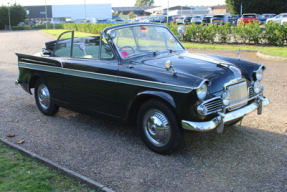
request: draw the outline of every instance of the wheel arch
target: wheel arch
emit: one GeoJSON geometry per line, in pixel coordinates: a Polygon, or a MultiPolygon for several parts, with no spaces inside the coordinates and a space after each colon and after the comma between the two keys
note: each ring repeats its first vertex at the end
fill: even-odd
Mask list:
{"type": "Polygon", "coordinates": [[[154,99],[161,101],[164,103],[176,114],[176,105],[173,98],[170,94],[164,92],[158,91],[145,91],[137,94],[130,105],[127,116],[128,122],[131,122],[132,126],[136,124],[136,120],[139,109],[142,105],[144,103],[149,100],[154,99]]]}
{"type": "Polygon", "coordinates": [[[34,88],[35,88],[36,81],[41,78],[46,84],[46,81],[40,73],[35,73],[33,74],[32,74],[30,79],[29,82],[29,90],[30,94],[32,94],[31,89],[34,88]]]}

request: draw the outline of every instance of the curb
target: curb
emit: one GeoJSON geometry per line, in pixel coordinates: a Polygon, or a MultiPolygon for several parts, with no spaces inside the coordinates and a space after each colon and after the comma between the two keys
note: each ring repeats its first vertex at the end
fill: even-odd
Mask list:
{"type": "Polygon", "coordinates": [[[6,140],[0,138],[0,142],[18,151],[23,154],[28,155],[28,156],[38,160],[39,161],[44,164],[60,172],[65,175],[70,177],[76,180],[88,185],[93,188],[99,191],[108,192],[114,192],[113,190],[103,185],[84,176],[80,174],[66,168],[58,164],[53,162],[50,160],[40,156],[21,147],[8,141],[4,141],[6,140]]]}
{"type": "Polygon", "coordinates": [[[275,56],[271,56],[263,54],[261,51],[258,51],[257,54],[258,57],[263,59],[276,61],[280,61],[287,62],[287,58],[284,58],[275,56]]]}

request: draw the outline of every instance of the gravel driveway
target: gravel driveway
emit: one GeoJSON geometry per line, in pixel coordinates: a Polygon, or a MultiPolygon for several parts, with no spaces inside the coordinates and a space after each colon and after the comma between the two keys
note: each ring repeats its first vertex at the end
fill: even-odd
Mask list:
{"type": "MultiPolygon", "coordinates": [[[[33,97],[25,92],[21,88],[14,85],[14,80],[18,78],[17,58],[15,52],[20,53],[33,54],[40,51],[46,41],[53,39],[37,31],[14,31],[12,32],[0,32],[0,137],[14,143],[20,140],[26,140],[22,146],[29,150],[118,191],[254,191],[287,191],[287,125],[283,125],[287,120],[287,63],[267,61],[257,58],[254,53],[242,52],[242,59],[244,59],[263,64],[267,67],[262,84],[266,87],[265,95],[270,99],[271,104],[263,109],[263,115],[259,116],[254,112],[243,119],[242,126],[237,125],[226,128],[222,134],[217,134],[216,131],[205,133],[185,132],[186,145],[181,151],[169,156],[164,156],[151,152],[141,141],[135,129],[124,124],[119,124],[106,119],[90,117],[61,108],[54,117],[43,116],[37,108],[33,97]],[[17,134],[13,139],[5,136],[10,134],[17,134]]],[[[237,57],[236,51],[189,50],[192,52],[196,52],[220,55],[232,57],[237,57]]]]}

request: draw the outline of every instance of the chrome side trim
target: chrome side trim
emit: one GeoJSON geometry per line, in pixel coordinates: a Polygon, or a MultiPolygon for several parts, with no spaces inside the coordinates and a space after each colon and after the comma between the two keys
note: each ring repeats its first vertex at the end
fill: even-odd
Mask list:
{"type": "Polygon", "coordinates": [[[261,103],[257,101],[251,104],[237,110],[224,114],[225,113],[221,113],[216,117],[211,120],[212,121],[200,122],[195,122],[183,120],[181,122],[183,129],[202,132],[212,130],[216,128],[221,124],[223,124],[230,121],[243,117],[261,107],[269,104],[269,99],[266,97],[262,97],[262,99],[263,99],[261,103]]]}
{"type": "Polygon", "coordinates": [[[191,92],[194,88],[193,87],[179,86],[158,82],[149,81],[131,78],[105,74],[90,72],[65,68],[48,66],[33,64],[27,63],[23,63],[23,62],[18,64],[19,67],[24,68],[37,70],[56,73],[73,76],[87,78],[100,80],[114,82],[133,85],[158,89],[176,92],[183,93],[187,93],[191,92]]]}

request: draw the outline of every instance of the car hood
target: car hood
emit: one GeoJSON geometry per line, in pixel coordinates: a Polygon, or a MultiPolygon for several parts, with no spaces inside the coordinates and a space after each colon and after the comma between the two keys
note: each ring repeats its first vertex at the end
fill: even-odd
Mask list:
{"type": "MultiPolygon", "coordinates": [[[[209,55],[199,54],[193,54],[185,52],[184,53],[170,54],[161,54],[157,56],[152,57],[148,57],[138,58],[135,62],[151,67],[158,68],[158,70],[154,69],[155,71],[162,70],[166,72],[165,65],[166,61],[170,60],[177,74],[181,74],[187,76],[195,76],[204,79],[208,80],[212,83],[209,88],[210,93],[214,93],[223,90],[223,85],[233,79],[242,77],[241,71],[231,63],[228,62],[209,55]]],[[[173,74],[171,69],[170,74],[171,75],[173,74]]]]}

